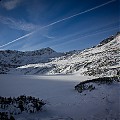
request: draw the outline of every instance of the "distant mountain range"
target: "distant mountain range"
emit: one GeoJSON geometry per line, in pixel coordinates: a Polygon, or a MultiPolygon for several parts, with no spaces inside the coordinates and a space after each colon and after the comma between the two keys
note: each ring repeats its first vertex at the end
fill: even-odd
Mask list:
{"type": "Polygon", "coordinates": [[[102,41],[96,46],[82,50],[76,50],[68,52],[62,53],[57,52],[50,48],[49,47],[34,51],[27,51],[25,52],[8,50],[0,51],[0,74],[37,74],[41,75],[46,74],[48,75],[53,74],[72,74],[81,75],[79,74],[94,76],[111,76],[120,75],[120,32],[117,33],[117,34],[106,39],[102,41]]]}

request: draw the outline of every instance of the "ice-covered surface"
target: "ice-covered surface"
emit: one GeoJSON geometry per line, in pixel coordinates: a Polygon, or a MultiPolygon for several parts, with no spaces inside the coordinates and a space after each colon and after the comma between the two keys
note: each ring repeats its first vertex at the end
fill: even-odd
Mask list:
{"type": "Polygon", "coordinates": [[[120,106],[119,102],[120,96],[119,87],[119,83],[115,83],[111,85],[102,85],[96,86],[96,89],[90,92],[89,91],[85,91],[81,93],[78,93],[78,92],[74,90],[74,86],[78,84],[80,81],[84,81],[88,79],[92,79],[92,77],[83,76],[65,75],[54,75],[48,76],[28,75],[2,75],[1,73],[0,78],[0,95],[3,96],[9,97],[10,96],[15,97],[13,96],[18,96],[23,94],[27,95],[31,95],[37,97],[44,100],[47,104],[46,104],[41,112],[36,113],[32,114],[23,112],[25,113],[19,115],[15,115],[16,120],[118,120],[120,116],[119,111],[120,113],[120,106]]]}

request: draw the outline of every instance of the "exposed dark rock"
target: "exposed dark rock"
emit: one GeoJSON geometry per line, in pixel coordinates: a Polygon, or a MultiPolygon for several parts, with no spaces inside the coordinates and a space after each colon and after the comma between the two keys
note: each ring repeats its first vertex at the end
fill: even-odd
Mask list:
{"type": "Polygon", "coordinates": [[[114,82],[120,82],[120,77],[116,77],[118,76],[114,77],[107,77],[92,79],[93,80],[88,80],[81,82],[77,85],[75,86],[75,90],[76,90],[81,93],[85,90],[89,90],[90,91],[95,89],[95,86],[92,84],[94,83],[98,85],[104,84],[109,85],[113,83],[114,82]]]}

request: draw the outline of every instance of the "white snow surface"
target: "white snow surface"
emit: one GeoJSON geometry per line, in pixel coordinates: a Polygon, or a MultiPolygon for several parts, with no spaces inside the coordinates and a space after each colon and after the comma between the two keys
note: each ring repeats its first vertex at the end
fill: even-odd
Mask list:
{"type": "Polygon", "coordinates": [[[46,102],[46,105],[44,106],[42,111],[37,113],[27,113],[23,112],[23,113],[19,115],[15,115],[16,120],[118,120],[120,117],[120,110],[119,97],[120,99],[119,84],[115,83],[111,85],[101,85],[96,87],[96,89],[90,92],[89,91],[85,91],[82,93],[78,93],[78,92],[74,90],[74,86],[78,84],[79,82],[84,81],[88,79],[92,79],[94,77],[85,76],[65,75],[48,75],[44,76],[32,75],[11,75],[9,74],[5,75],[1,74],[0,77],[0,94],[1,96],[10,97],[10,96],[15,97],[25,94],[27,96],[32,95],[30,96],[38,97],[46,102]]]}
{"type": "Polygon", "coordinates": [[[114,76],[119,74],[120,68],[120,33],[103,40],[101,43],[94,47],[86,49],[82,51],[79,50],[62,53],[57,52],[48,47],[49,48],[44,48],[39,50],[33,51],[24,52],[7,50],[3,51],[0,51],[0,74],[8,73],[10,74],[14,74],[39,75],[43,75],[66,74],[70,74],[85,75],[101,77],[102,76],[114,76]]]}
{"type": "Polygon", "coordinates": [[[91,48],[83,50],[84,51],[73,52],[69,54],[58,57],[53,58],[52,60],[48,62],[32,64],[28,64],[18,67],[12,71],[10,71],[10,73],[14,74],[32,74],[30,75],[37,74],[72,74],[80,74],[98,76],[113,76],[117,74],[117,70],[118,72],[120,69],[120,35],[117,35],[113,40],[99,47],[97,45],[95,48],[91,48]]]}

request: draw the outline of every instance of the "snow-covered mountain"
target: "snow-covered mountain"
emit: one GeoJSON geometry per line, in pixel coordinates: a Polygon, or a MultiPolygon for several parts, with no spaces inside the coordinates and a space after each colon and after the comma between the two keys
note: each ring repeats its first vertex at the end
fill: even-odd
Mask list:
{"type": "Polygon", "coordinates": [[[50,48],[45,48],[40,50],[24,52],[7,50],[5,51],[0,51],[0,73],[4,73],[31,74],[81,74],[85,75],[102,76],[112,76],[120,74],[120,33],[118,32],[117,34],[106,39],[101,42],[97,46],[83,50],[84,51],[77,50],[64,53],[59,53],[55,51],[50,48]]]}
{"type": "Polygon", "coordinates": [[[12,69],[16,69],[18,67],[29,64],[42,63],[49,62],[52,60],[50,59],[56,57],[60,57],[60,56],[64,54],[62,53],[58,53],[53,50],[52,49],[48,47],[49,48],[44,48],[39,50],[33,51],[28,51],[24,52],[18,51],[13,50],[15,51],[10,50],[0,51],[0,73],[8,73],[8,71],[10,71],[12,69]]]}

